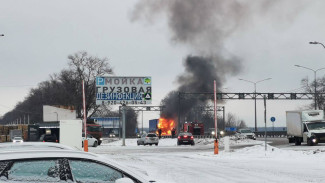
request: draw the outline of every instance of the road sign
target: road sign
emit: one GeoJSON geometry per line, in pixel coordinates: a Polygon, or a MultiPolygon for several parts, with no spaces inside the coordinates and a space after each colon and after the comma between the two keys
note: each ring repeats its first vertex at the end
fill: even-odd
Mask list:
{"type": "Polygon", "coordinates": [[[151,77],[96,77],[96,104],[99,105],[106,104],[110,105],[123,104],[151,104],[152,98],[151,77]]]}
{"type": "Polygon", "coordinates": [[[271,122],[275,122],[276,118],[275,120],[275,117],[272,117],[270,118],[271,122]]]}

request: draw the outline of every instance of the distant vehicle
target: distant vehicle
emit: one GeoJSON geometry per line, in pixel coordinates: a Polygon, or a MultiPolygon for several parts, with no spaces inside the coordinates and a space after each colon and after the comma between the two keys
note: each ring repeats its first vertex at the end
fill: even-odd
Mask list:
{"type": "Polygon", "coordinates": [[[13,143],[22,143],[23,141],[22,137],[14,137],[12,140],[13,143]]]}
{"type": "Polygon", "coordinates": [[[154,133],[150,133],[146,134],[142,134],[140,138],[137,141],[137,145],[150,145],[155,144],[157,146],[159,142],[159,140],[158,136],[154,133]]]}
{"type": "Polygon", "coordinates": [[[239,129],[237,133],[235,135],[237,139],[251,139],[256,140],[256,137],[254,133],[249,129],[239,129]]]}
{"type": "Polygon", "coordinates": [[[53,151],[51,148],[47,150],[21,151],[10,152],[10,156],[8,156],[8,152],[0,152],[0,159],[1,171],[0,176],[1,182],[13,182],[17,183],[22,182],[24,183],[33,182],[84,182],[124,182],[149,183],[149,179],[142,174],[133,172],[133,171],[114,162],[106,157],[95,154],[80,151],[60,150],[53,151]]]}
{"type": "Polygon", "coordinates": [[[195,145],[194,138],[192,134],[191,133],[183,132],[185,133],[180,133],[177,139],[177,145],[188,144],[193,145],[191,146],[195,145]]]}
{"type": "Polygon", "coordinates": [[[324,143],[325,141],[325,124],[324,111],[320,110],[311,110],[309,111],[287,111],[286,114],[287,134],[289,141],[289,143],[295,143],[295,145],[301,145],[302,142],[306,142],[309,145],[316,145],[319,143],[324,143]]]}
{"type": "Polygon", "coordinates": [[[110,133],[109,136],[111,138],[115,138],[117,136],[113,133],[110,133]]]}
{"type": "Polygon", "coordinates": [[[13,138],[16,137],[22,137],[23,135],[22,134],[22,130],[16,129],[12,129],[14,130],[10,130],[9,133],[11,141],[13,141],[13,138]]]}
{"type": "Polygon", "coordinates": [[[45,142],[54,142],[58,143],[59,141],[55,134],[43,134],[42,136],[41,134],[40,141],[45,142]]]}
{"type": "Polygon", "coordinates": [[[184,132],[188,132],[193,134],[194,135],[204,135],[204,125],[203,123],[191,122],[185,122],[183,126],[184,127],[183,130],[184,132]]]}
{"type": "Polygon", "coordinates": [[[87,134],[91,134],[93,137],[97,139],[98,143],[99,146],[101,144],[103,139],[102,138],[103,133],[102,130],[102,126],[98,124],[92,119],[87,119],[86,127],[87,129],[87,134]]]}
{"type": "MultiPolygon", "coordinates": [[[[98,146],[98,142],[97,139],[92,136],[93,135],[87,134],[88,146],[97,147],[98,146]]],[[[82,148],[84,143],[85,137],[85,136],[86,135],[82,134],[82,148]]]]}

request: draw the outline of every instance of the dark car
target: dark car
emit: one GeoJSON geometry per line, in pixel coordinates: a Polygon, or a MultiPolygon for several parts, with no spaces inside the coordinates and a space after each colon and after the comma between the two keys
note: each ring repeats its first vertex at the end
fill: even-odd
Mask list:
{"type": "Polygon", "coordinates": [[[187,144],[194,145],[195,145],[194,138],[192,134],[191,133],[183,132],[185,133],[180,133],[177,140],[177,145],[187,144]]]}
{"type": "Polygon", "coordinates": [[[44,134],[40,137],[40,141],[45,142],[54,142],[58,143],[59,142],[57,136],[54,134],[44,134]]]}

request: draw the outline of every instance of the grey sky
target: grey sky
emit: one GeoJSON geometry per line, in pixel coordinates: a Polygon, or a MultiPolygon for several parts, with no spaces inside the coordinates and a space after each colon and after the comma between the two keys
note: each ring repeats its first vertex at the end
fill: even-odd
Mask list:
{"type": "MultiPolygon", "coordinates": [[[[67,56],[78,51],[84,50],[93,55],[109,58],[111,64],[117,76],[152,76],[154,104],[158,105],[161,99],[170,91],[176,88],[176,77],[185,70],[181,64],[187,55],[196,53],[193,47],[174,43],[171,39],[172,35],[165,17],[161,15],[154,19],[152,25],[144,21],[130,22],[130,15],[137,1],[132,0],[88,1],[49,1],[39,0],[21,1],[0,0],[0,34],[6,34],[0,38],[0,116],[10,110],[27,95],[30,88],[49,78],[49,74],[57,73],[67,66],[67,56]]],[[[270,77],[274,79],[257,84],[257,92],[287,92],[300,87],[300,80],[307,75],[310,80],[314,79],[313,72],[292,66],[298,64],[315,69],[324,67],[325,49],[318,45],[309,45],[309,41],[325,42],[324,36],[325,28],[323,21],[325,13],[323,9],[325,2],[320,0],[316,1],[287,1],[277,2],[263,14],[263,8],[254,9],[253,15],[240,30],[236,30],[224,40],[224,46],[229,55],[234,55],[243,60],[243,68],[241,73],[234,77],[229,77],[225,83],[226,91],[231,92],[253,92],[253,84],[237,80],[240,78],[256,81],[270,77]]],[[[272,116],[277,117],[276,126],[285,126],[284,120],[285,110],[293,110],[304,106],[310,102],[282,101],[284,102],[270,101],[268,105],[268,119],[272,116]]],[[[249,126],[254,126],[254,101],[232,101],[226,103],[226,112],[231,112],[244,119],[249,126]]],[[[263,103],[258,101],[258,126],[263,126],[263,103]]],[[[145,120],[159,116],[153,114],[145,113],[145,120]]],[[[325,71],[320,71],[317,76],[323,76],[325,71]]]]}

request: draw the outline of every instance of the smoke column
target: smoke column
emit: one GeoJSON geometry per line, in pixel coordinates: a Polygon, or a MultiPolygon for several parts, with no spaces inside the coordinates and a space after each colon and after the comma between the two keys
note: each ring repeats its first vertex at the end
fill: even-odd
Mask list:
{"type": "MultiPolygon", "coordinates": [[[[223,46],[226,39],[236,31],[241,31],[253,24],[255,16],[267,16],[269,12],[275,11],[277,13],[271,15],[272,19],[277,19],[281,11],[283,16],[290,20],[304,4],[299,1],[293,0],[283,1],[275,0],[271,1],[229,0],[141,0],[136,5],[131,15],[131,21],[147,20],[150,23],[154,23],[158,16],[162,15],[166,17],[171,33],[171,41],[172,43],[185,45],[191,49],[191,54],[195,54],[196,56],[189,55],[183,62],[186,71],[177,78],[179,86],[177,90],[171,92],[163,99],[162,104],[166,106],[166,110],[162,114],[163,117],[176,118],[178,110],[178,92],[213,92],[213,80],[217,81],[218,91],[222,87],[227,77],[236,75],[240,72],[242,67],[240,59],[227,53],[223,46]]],[[[206,103],[207,99],[203,98],[194,98],[182,101],[181,114],[183,116],[196,105],[206,103]]]]}

